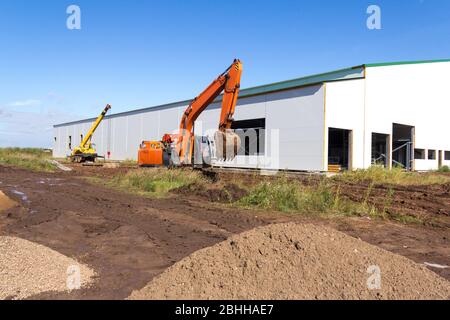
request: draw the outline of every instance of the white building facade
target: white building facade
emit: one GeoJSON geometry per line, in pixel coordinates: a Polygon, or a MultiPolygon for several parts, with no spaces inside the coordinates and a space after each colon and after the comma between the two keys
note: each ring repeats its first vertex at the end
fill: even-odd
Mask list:
{"type": "MultiPolygon", "coordinates": [[[[364,169],[376,164],[388,167],[397,166],[419,171],[435,170],[444,165],[450,165],[450,126],[446,125],[450,117],[450,85],[446,78],[450,71],[450,60],[439,60],[365,65],[258,87],[241,90],[235,114],[234,128],[242,137],[242,147],[237,157],[231,161],[212,161],[214,166],[261,169],[322,172],[342,170],[364,169]]],[[[177,132],[182,115],[190,100],[111,115],[105,118],[92,138],[98,153],[112,160],[136,159],[140,143],[145,140],[160,140],[164,134],[177,132]]],[[[54,126],[53,157],[66,157],[70,152],[70,148],[79,144],[82,136],[88,131],[94,119],[88,119],[54,126]]],[[[195,130],[196,136],[208,136],[217,129],[220,112],[220,99],[208,107],[196,122],[195,130]]]]}

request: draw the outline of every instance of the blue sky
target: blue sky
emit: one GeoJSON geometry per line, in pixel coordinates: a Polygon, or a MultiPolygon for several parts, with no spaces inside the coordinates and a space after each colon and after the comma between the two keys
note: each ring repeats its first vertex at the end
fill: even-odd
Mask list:
{"type": "Polygon", "coordinates": [[[112,104],[114,113],[165,103],[193,98],[237,57],[245,63],[242,84],[244,88],[365,63],[393,61],[450,58],[450,0],[382,0],[305,1],[183,0],[149,1],[139,0],[1,0],[0,6],[0,146],[51,146],[52,124],[96,116],[107,103],[112,104]],[[366,27],[367,7],[372,4],[380,6],[382,14],[382,30],[370,30],[366,27]],[[81,30],[68,30],[66,26],[66,9],[71,3],[81,7],[81,30]]]}

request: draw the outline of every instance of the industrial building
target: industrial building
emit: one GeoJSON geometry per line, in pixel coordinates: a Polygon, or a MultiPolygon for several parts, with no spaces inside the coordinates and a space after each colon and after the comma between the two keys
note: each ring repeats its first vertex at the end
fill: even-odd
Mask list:
{"type": "MultiPolygon", "coordinates": [[[[213,166],[321,172],[369,168],[374,163],[388,167],[398,166],[417,171],[435,170],[444,165],[450,165],[450,89],[448,79],[450,72],[450,60],[369,64],[262,86],[241,90],[235,114],[234,128],[243,134],[241,150],[235,159],[226,161],[213,161],[213,166]]],[[[166,133],[172,133],[178,130],[180,119],[190,100],[106,116],[91,140],[99,153],[112,160],[136,159],[140,143],[144,140],[159,140],[166,133]]],[[[87,119],[69,123],[54,125],[54,157],[65,157],[89,129],[94,119],[87,119]]],[[[209,136],[217,127],[220,110],[220,101],[214,101],[197,121],[195,128],[196,136],[209,136]]]]}

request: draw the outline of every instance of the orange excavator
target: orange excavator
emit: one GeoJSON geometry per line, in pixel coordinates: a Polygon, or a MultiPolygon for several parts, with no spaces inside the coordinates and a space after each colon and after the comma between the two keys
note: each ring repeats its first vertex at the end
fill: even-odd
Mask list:
{"type": "Polygon", "coordinates": [[[178,134],[165,134],[161,141],[143,141],[138,152],[138,164],[141,166],[180,166],[192,164],[195,140],[194,132],[193,131],[195,122],[202,112],[223,92],[221,114],[218,129],[214,136],[215,150],[217,159],[229,159],[235,157],[240,146],[240,138],[231,129],[234,114],[239,92],[242,69],[242,64],[237,58],[229,68],[228,68],[216,79],[197,97],[193,100],[184,113],[181,121],[178,134]]]}

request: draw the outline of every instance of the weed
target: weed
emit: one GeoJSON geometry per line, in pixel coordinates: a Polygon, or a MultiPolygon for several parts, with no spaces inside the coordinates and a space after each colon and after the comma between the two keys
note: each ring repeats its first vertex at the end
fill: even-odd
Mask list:
{"type": "Polygon", "coordinates": [[[206,180],[201,173],[190,169],[178,169],[156,168],[150,169],[142,169],[130,171],[127,173],[118,175],[112,178],[109,184],[111,184],[121,189],[137,193],[142,193],[155,196],[165,196],[170,191],[174,189],[193,184],[202,184],[206,183],[206,180]]]}
{"type": "Polygon", "coordinates": [[[13,166],[30,170],[34,171],[38,171],[51,172],[55,170],[55,166],[47,161],[52,158],[51,152],[47,152],[42,149],[34,148],[0,148],[0,164],[13,166]]]}
{"type": "Polygon", "coordinates": [[[450,171],[450,167],[446,165],[443,166],[437,170],[437,172],[444,173],[449,173],[450,171]]]}
{"type": "Polygon", "coordinates": [[[373,166],[366,170],[358,170],[344,173],[344,174],[336,176],[332,178],[338,181],[357,183],[370,183],[378,185],[381,184],[406,185],[423,185],[444,184],[450,182],[450,177],[442,176],[431,173],[425,173],[407,172],[400,168],[393,168],[389,170],[379,166],[373,166]]]}
{"type": "Polygon", "coordinates": [[[268,210],[275,210],[283,212],[296,212],[310,214],[347,215],[363,215],[368,213],[367,206],[353,202],[341,197],[339,188],[333,191],[332,186],[325,180],[320,182],[317,186],[311,187],[306,187],[295,181],[290,181],[285,178],[281,178],[270,182],[263,182],[250,191],[248,195],[240,200],[237,204],[244,207],[251,208],[256,208],[268,210]]]}

